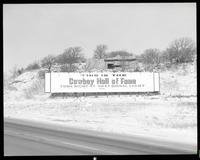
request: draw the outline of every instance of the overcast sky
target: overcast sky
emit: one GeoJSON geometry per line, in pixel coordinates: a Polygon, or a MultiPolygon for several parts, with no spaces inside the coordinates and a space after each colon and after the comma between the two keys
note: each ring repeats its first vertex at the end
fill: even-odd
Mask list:
{"type": "Polygon", "coordinates": [[[3,20],[4,66],[4,71],[8,71],[12,69],[14,65],[21,67],[26,67],[27,64],[40,59],[49,54],[53,54],[57,55],[62,53],[66,48],[76,46],[82,46],[85,57],[91,57],[95,48],[98,44],[105,44],[109,47],[108,51],[119,50],[125,50],[137,54],[141,54],[145,49],[152,48],[157,48],[161,50],[165,49],[171,41],[181,37],[189,37],[196,41],[196,3],[162,3],[152,4],[133,3],[131,4],[28,4],[4,4],[3,9],[3,20]]]}

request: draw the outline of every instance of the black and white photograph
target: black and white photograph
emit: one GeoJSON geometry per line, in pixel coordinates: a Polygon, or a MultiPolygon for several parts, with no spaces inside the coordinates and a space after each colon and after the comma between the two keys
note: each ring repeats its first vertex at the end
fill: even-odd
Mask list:
{"type": "Polygon", "coordinates": [[[3,4],[3,122],[3,138],[4,156],[82,156],[86,155],[93,156],[95,160],[101,155],[177,155],[198,154],[197,135],[197,40],[196,3],[188,3],[61,3],[3,4]]]}

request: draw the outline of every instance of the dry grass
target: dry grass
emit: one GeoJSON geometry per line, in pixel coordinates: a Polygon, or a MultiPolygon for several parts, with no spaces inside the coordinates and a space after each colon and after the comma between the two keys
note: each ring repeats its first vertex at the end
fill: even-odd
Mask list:
{"type": "Polygon", "coordinates": [[[29,99],[34,97],[34,95],[38,94],[44,91],[44,80],[40,79],[39,79],[33,83],[30,88],[24,89],[24,92],[25,98],[29,99]]]}

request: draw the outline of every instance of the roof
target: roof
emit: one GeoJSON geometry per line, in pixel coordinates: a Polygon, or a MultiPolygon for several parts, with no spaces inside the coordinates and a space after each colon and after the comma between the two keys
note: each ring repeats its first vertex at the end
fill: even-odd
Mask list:
{"type": "Polygon", "coordinates": [[[134,61],[137,59],[135,57],[131,56],[127,56],[123,57],[119,55],[116,56],[111,58],[107,58],[103,60],[106,62],[113,61],[134,61]]]}

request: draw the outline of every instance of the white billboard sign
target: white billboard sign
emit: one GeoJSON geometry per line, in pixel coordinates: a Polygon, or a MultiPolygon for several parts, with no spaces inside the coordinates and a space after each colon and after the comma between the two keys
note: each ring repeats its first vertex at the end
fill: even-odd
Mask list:
{"type": "Polygon", "coordinates": [[[159,73],[149,72],[101,72],[103,73],[97,72],[68,73],[64,72],[53,72],[49,73],[45,73],[45,92],[58,93],[82,92],[159,92],[160,88],[159,79],[159,73]]]}

